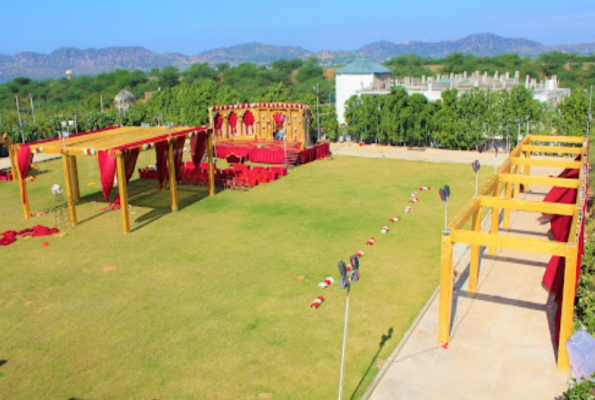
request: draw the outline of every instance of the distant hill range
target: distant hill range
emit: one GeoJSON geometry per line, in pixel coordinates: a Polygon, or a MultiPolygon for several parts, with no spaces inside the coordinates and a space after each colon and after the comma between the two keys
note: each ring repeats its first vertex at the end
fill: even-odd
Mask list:
{"type": "Polygon", "coordinates": [[[398,44],[388,41],[373,42],[353,51],[322,51],[314,53],[300,47],[276,46],[257,43],[250,43],[224,48],[209,50],[199,54],[190,56],[174,53],[159,54],[142,47],[113,47],[98,49],[89,49],[61,48],[49,54],[25,52],[10,56],[0,54],[0,82],[8,81],[22,75],[33,79],[62,78],[66,70],[71,69],[77,74],[95,74],[112,71],[117,68],[132,70],[136,69],[147,70],[173,65],[183,70],[193,63],[205,62],[210,64],[229,63],[233,65],[245,62],[268,64],[276,60],[300,58],[317,57],[323,65],[341,65],[363,56],[373,59],[380,62],[399,55],[416,54],[423,57],[440,58],[452,53],[460,52],[480,56],[491,56],[508,53],[534,57],[541,53],[553,51],[574,52],[582,55],[595,54],[595,43],[588,43],[545,46],[537,42],[525,39],[507,38],[487,33],[480,33],[453,40],[434,42],[411,41],[398,44]]]}

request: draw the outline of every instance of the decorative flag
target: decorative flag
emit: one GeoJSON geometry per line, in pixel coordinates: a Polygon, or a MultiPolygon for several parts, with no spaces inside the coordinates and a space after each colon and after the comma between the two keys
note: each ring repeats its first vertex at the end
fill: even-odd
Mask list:
{"type": "Polygon", "coordinates": [[[371,238],[367,241],[367,245],[370,246],[374,245],[375,241],[375,240],[373,237],[371,238]]]}
{"type": "Polygon", "coordinates": [[[333,283],[334,283],[334,279],[333,278],[329,276],[323,281],[318,284],[318,287],[322,288],[326,288],[327,287],[333,283]]]}
{"type": "Polygon", "coordinates": [[[320,305],[321,305],[324,300],[324,298],[323,296],[319,296],[311,303],[310,307],[316,309],[318,309],[320,305]]]}
{"type": "Polygon", "coordinates": [[[409,202],[409,203],[414,204],[418,202],[420,200],[417,198],[412,198],[409,202]]]}
{"type": "Polygon", "coordinates": [[[411,208],[408,206],[406,207],[405,207],[403,211],[406,213],[409,213],[411,208]]]}
{"type": "Polygon", "coordinates": [[[386,226],[385,226],[381,229],[380,233],[382,234],[386,234],[389,230],[390,229],[386,226]]]}
{"type": "Polygon", "coordinates": [[[429,186],[423,186],[418,189],[421,191],[426,191],[431,190],[431,187],[429,186]]]}
{"type": "Polygon", "coordinates": [[[391,224],[392,223],[400,221],[402,219],[399,217],[394,217],[390,219],[391,224]]]}
{"type": "Polygon", "coordinates": [[[413,191],[410,195],[410,197],[414,198],[417,197],[418,193],[414,191],[414,193],[413,191]]]}
{"type": "Polygon", "coordinates": [[[359,258],[363,257],[365,254],[364,252],[360,250],[360,252],[359,250],[356,254],[356,256],[359,258]]]}

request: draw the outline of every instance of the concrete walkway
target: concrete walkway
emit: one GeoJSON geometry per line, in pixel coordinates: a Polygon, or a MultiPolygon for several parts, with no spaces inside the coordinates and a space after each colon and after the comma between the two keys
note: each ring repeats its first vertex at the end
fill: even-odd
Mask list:
{"type": "MultiPolygon", "coordinates": [[[[36,163],[47,161],[62,157],[59,155],[53,154],[35,153],[34,156],[33,162],[36,163]]],[[[0,159],[0,170],[8,170],[11,168],[10,161],[8,157],[3,157],[1,158],[0,159]]]]}
{"type": "MultiPolygon", "coordinates": [[[[549,257],[535,254],[500,250],[495,257],[482,253],[477,295],[467,292],[468,246],[459,245],[457,251],[461,257],[454,263],[459,275],[455,291],[453,328],[449,345],[446,350],[437,342],[438,296],[434,297],[388,360],[364,397],[373,400],[491,399],[524,400],[555,399],[565,391],[570,373],[556,370],[556,355],[551,332],[556,307],[540,283],[549,257]]],[[[511,228],[503,234],[546,239],[548,235],[549,223],[541,224],[538,219],[540,214],[513,212],[511,214],[511,228]]],[[[532,187],[534,193],[521,196],[528,200],[541,200],[548,188],[532,187]]],[[[487,224],[482,230],[489,230],[487,224]]]]}

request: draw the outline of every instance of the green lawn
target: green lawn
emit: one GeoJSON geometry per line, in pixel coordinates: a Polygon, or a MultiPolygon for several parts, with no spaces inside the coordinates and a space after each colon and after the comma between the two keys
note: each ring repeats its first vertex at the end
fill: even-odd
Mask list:
{"type": "MultiPolygon", "coordinates": [[[[358,397],[378,370],[378,361],[389,355],[438,284],[443,208],[436,190],[446,182],[452,187],[451,217],[473,194],[474,177],[470,166],[344,157],[304,165],[278,181],[246,192],[228,191],[207,198],[205,188],[180,187],[181,211],[169,214],[169,193],[155,191],[156,181],[131,181],[132,234],[122,236],[120,212],[99,212],[106,204],[97,192],[98,173],[94,158],[78,159],[83,199],[77,209],[81,223],[64,237],[22,239],[0,250],[0,361],[0,399],[260,399],[259,394],[270,393],[273,399],[328,399],[337,397],[345,294],[336,283],[324,291],[316,285],[330,274],[337,278],[336,263],[361,249],[367,253],[361,261],[362,280],[352,289],[344,398],[349,398],[360,383],[358,397]],[[432,186],[432,191],[420,193],[420,202],[413,205],[411,214],[402,213],[412,191],[423,185],[432,186]],[[404,217],[384,236],[379,231],[394,215],[404,217]],[[391,327],[395,331],[377,357],[380,339],[391,327]],[[317,311],[308,307],[318,294],[327,299],[317,311]],[[372,248],[364,245],[372,235],[378,240],[372,248]]],[[[0,182],[0,231],[21,229],[38,224],[54,226],[54,214],[23,220],[17,185],[0,182]]],[[[37,181],[29,184],[32,212],[39,212],[54,206],[51,184],[63,182],[60,160],[42,164],[37,181]]],[[[154,162],[145,153],[138,166],[154,162]]],[[[484,168],[482,178],[487,179],[491,168],[484,168]]]]}

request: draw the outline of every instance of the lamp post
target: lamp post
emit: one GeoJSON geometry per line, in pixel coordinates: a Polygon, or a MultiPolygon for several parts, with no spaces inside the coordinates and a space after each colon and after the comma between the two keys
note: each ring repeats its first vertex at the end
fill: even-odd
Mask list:
{"type": "Polygon", "coordinates": [[[521,124],[521,120],[520,118],[516,118],[515,121],[516,122],[518,126],[517,137],[517,146],[520,141],[520,136],[521,124]]]}
{"type": "Polygon", "coordinates": [[[376,144],[378,144],[379,126],[379,115],[381,111],[380,106],[377,107],[378,112],[376,116],[377,127],[376,132],[376,144]]]}
{"type": "Polygon", "coordinates": [[[530,119],[529,116],[527,116],[525,117],[526,125],[526,136],[530,135],[529,134],[529,123],[530,119]]]}
{"type": "Polygon", "coordinates": [[[19,123],[19,127],[21,135],[22,142],[24,145],[25,141],[25,140],[22,127],[22,119],[21,119],[19,103],[18,95],[15,95],[16,105],[18,116],[19,123]]]}
{"type": "Polygon", "coordinates": [[[590,123],[592,120],[592,116],[591,111],[592,101],[593,87],[591,84],[590,88],[589,103],[588,112],[587,125],[587,129],[586,134],[588,138],[590,131],[590,123]]]}
{"type": "Polygon", "coordinates": [[[317,142],[321,141],[320,140],[320,122],[319,103],[319,86],[318,82],[314,88],[312,88],[316,91],[316,95],[317,121],[317,142]]]}

